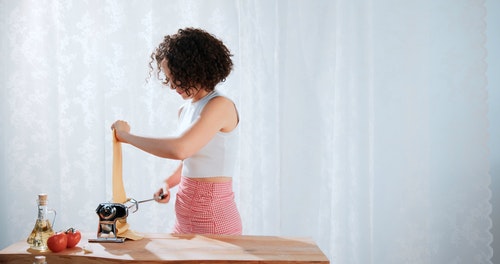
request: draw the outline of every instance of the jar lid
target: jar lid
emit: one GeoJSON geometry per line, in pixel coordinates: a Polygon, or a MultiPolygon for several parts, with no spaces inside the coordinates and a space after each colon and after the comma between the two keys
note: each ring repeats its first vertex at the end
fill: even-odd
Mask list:
{"type": "Polygon", "coordinates": [[[45,264],[46,262],[46,257],[44,256],[35,256],[35,260],[34,264],[35,263],[45,264]]]}

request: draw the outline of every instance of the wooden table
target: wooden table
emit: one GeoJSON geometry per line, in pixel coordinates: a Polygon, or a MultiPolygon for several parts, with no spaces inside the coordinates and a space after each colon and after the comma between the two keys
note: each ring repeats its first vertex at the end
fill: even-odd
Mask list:
{"type": "Polygon", "coordinates": [[[293,238],[270,236],[230,236],[196,235],[146,234],[142,240],[134,241],[128,240],[123,243],[88,243],[88,238],[95,238],[95,234],[84,233],[80,242],[75,248],[65,250],[59,253],[45,252],[41,253],[31,250],[25,241],[18,242],[0,251],[0,263],[33,263],[34,257],[38,255],[45,255],[48,263],[133,263],[330,263],[327,258],[312,240],[304,238],[293,238]],[[90,253],[83,250],[89,246],[93,249],[90,253]]]}

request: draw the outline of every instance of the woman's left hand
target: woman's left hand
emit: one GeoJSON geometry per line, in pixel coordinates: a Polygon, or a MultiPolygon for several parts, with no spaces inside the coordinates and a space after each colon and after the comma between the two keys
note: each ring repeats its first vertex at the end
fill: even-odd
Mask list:
{"type": "Polygon", "coordinates": [[[122,120],[118,120],[113,123],[111,127],[112,130],[115,130],[115,134],[118,141],[122,142],[126,142],[120,136],[120,135],[122,132],[129,133],[130,131],[130,126],[127,122],[122,120]]]}

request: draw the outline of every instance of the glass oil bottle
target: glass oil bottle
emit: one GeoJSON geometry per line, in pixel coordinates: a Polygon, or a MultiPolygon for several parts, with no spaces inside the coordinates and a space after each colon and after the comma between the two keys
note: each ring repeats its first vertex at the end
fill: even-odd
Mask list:
{"type": "Polygon", "coordinates": [[[48,239],[54,232],[52,227],[54,223],[56,215],[56,211],[52,209],[47,209],[47,194],[38,194],[38,216],[36,222],[32,231],[27,240],[27,242],[30,246],[30,248],[39,251],[48,251],[47,242],[48,239]],[[49,212],[54,215],[52,223],[49,221],[48,216],[49,212]]]}

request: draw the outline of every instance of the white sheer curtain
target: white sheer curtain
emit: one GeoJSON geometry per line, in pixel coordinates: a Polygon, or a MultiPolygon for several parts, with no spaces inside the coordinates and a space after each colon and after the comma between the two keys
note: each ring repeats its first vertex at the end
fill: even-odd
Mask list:
{"type": "MultiPolygon", "coordinates": [[[[231,77],[219,88],[238,104],[241,117],[240,168],[234,184],[246,234],[312,237],[333,263],[490,263],[491,247],[487,137],[485,57],[485,8],[482,1],[449,0],[381,1],[358,0],[316,1],[222,1],[16,1],[0,0],[1,61],[0,90],[1,198],[3,209],[0,219],[0,244],[1,248],[27,237],[34,224],[36,194],[47,191],[50,205],[59,212],[54,228],[58,230],[73,226],[88,232],[96,232],[97,218],[94,211],[98,204],[111,198],[111,123],[118,118],[128,120],[136,134],[165,137],[174,131],[180,99],[154,81],[147,83],[149,55],[163,36],[186,26],[202,27],[224,40],[234,54],[235,69],[231,77]]],[[[138,199],[149,198],[177,163],[155,157],[124,145],[124,181],[128,196],[138,199]]],[[[174,219],[173,205],[142,204],[138,212],[128,217],[133,229],[142,232],[170,232],[174,219]]]]}

